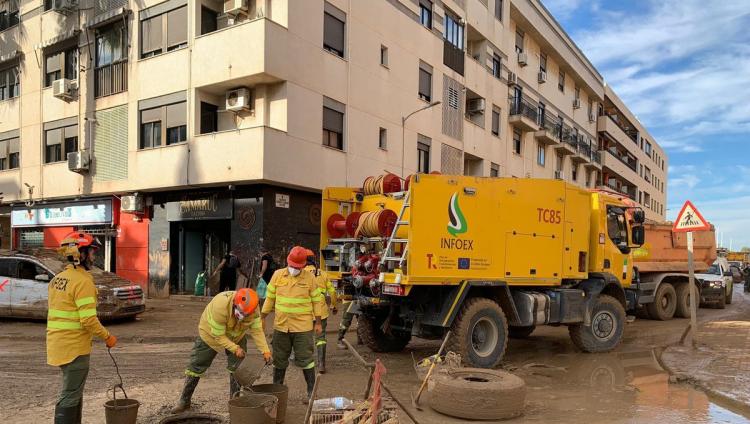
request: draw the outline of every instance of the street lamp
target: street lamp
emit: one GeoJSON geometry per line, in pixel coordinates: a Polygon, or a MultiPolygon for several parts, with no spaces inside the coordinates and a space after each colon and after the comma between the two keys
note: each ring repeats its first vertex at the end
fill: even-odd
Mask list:
{"type": "Polygon", "coordinates": [[[438,105],[442,103],[441,101],[436,101],[429,104],[410,113],[404,117],[402,117],[402,141],[401,174],[401,178],[404,178],[404,168],[405,146],[405,123],[409,118],[417,113],[422,111],[433,107],[438,105]]]}

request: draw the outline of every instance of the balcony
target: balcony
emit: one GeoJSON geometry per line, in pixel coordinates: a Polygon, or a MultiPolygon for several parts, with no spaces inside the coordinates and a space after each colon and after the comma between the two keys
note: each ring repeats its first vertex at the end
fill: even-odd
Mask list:
{"type": "Polygon", "coordinates": [[[562,128],[562,135],[561,140],[562,142],[554,146],[558,153],[562,155],[573,155],[577,154],[578,144],[576,137],[571,127],[563,123],[562,128]]]}
{"type": "Polygon", "coordinates": [[[599,116],[597,122],[597,131],[605,133],[609,135],[609,137],[623,145],[626,145],[626,142],[637,142],[637,131],[633,134],[626,132],[611,116],[599,116]]]}
{"type": "Polygon", "coordinates": [[[600,152],[594,148],[592,148],[590,156],[590,161],[585,163],[584,166],[590,169],[601,170],[602,168],[602,160],[600,152]]]}
{"type": "Polygon", "coordinates": [[[577,147],[577,154],[571,157],[571,161],[575,163],[585,163],[590,161],[591,153],[591,146],[589,141],[586,141],[582,138],[578,140],[577,147]]]}
{"type": "Polygon", "coordinates": [[[623,177],[623,179],[630,181],[639,181],[640,178],[637,172],[635,171],[634,166],[631,166],[621,159],[617,153],[610,150],[602,150],[600,152],[602,156],[602,165],[605,171],[611,171],[623,177]]]}
{"type": "Polygon", "coordinates": [[[541,120],[542,122],[541,129],[535,132],[534,135],[538,142],[544,145],[552,145],[557,144],[560,140],[562,128],[561,122],[556,118],[545,113],[541,120]]]}
{"type": "Polygon", "coordinates": [[[510,124],[518,128],[523,131],[535,131],[539,129],[539,126],[537,122],[538,114],[538,105],[533,101],[524,96],[512,99],[510,108],[509,119],[510,124]]]}
{"type": "Polygon", "coordinates": [[[443,40],[444,44],[443,54],[444,56],[444,64],[455,71],[461,75],[464,75],[464,66],[465,56],[463,50],[454,46],[453,44],[446,40],[443,40]]]}
{"type": "Polygon", "coordinates": [[[122,92],[127,91],[128,87],[128,61],[125,60],[97,67],[94,74],[95,82],[95,98],[103,97],[122,92]]]}

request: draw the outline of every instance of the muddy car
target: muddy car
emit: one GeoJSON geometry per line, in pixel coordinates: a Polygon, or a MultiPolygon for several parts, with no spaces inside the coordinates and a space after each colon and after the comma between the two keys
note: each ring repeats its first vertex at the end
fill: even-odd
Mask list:
{"type": "MultiPolygon", "coordinates": [[[[54,276],[65,268],[66,264],[53,249],[36,249],[27,251],[0,251],[0,316],[46,319],[48,302],[48,283],[54,276]]],[[[114,274],[95,267],[91,270],[98,292],[97,314],[102,320],[134,317],[145,310],[144,294],[140,286],[114,274]]]]}
{"type": "Polygon", "coordinates": [[[701,304],[710,304],[722,309],[728,304],[732,304],[733,290],[733,277],[726,260],[722,258],[718,258],[709,268],[705,273],[700,273],[695,275],[700,287],[700,296],[701,304]]]}

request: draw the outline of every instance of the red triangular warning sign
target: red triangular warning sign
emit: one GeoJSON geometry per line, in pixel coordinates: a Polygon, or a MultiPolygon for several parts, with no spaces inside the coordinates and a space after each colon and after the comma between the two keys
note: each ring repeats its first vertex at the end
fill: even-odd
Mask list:
{"type": "Polygon", "coordinates": [[[710,224],[703,217],[694,205],[690,201],[686,201],[675,221],[673,225],[673,232],[682,232],[705,231],[710,230],[710,224]]]}

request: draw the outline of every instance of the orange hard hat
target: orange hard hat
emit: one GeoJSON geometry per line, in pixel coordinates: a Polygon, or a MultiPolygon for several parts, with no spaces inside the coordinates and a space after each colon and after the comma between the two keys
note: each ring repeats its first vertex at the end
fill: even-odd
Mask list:
{"type": "Polygon", "coordinates": [[[287,257],[287,262],[289,266],[296,268],[302,268],[306,265],[307,255],[308,249],[301,246],[294,246],[290,251],[287,257]]]}
{"type": "Polygon", "coordinates": [[[310,249],[306,249],[307,258],[308,257],[314,257],[316,256],[314,252],[310,249]]]}
{"type": "Polygon", "coordinates": [[[242,314],[246,316],[252,314],[258,306],[259,300],[257,293],[253,290],[249,288],[241,288],[235,292],[234,300],[233,302],[236,307],[238,307],[242,314]]]}

